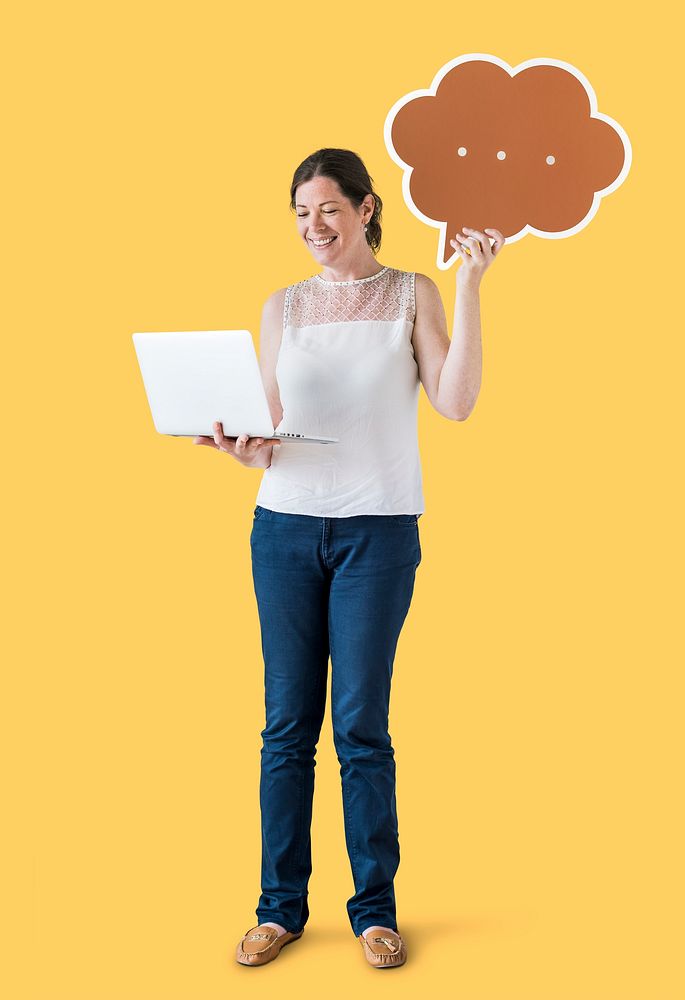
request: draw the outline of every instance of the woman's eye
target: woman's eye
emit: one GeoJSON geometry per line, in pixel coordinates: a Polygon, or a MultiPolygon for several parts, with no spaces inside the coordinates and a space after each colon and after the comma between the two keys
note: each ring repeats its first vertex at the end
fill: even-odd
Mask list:
{"type": "MultiPolygon", "coordinates": [[[[337,214],[335,213],[339,210],[323,210],[325,215],[326,214],[337,214]]],[[[304,213],[302,214],[298,214],[298,218],[306,218],[308,213],[304,213]]]]}

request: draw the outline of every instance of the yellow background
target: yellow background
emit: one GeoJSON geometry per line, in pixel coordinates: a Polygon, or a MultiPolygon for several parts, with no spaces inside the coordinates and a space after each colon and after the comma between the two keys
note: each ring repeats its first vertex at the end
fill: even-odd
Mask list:
{"type": "Polygon", "coordinates": [[[75,3],[18,5],[4,20],[3,309],[5,488],[4,860],[9,903],[3,941],[14,997],[52,1000],[206,1000],[223,997],[430,995],[482,1000],[669,1000],[683,995],[676,949],[683,935],[682,802],[682,354],[682,166],[680,56],[664,3],[632,15],[620,6],[432,2],[371,4],[75,3]],[[299,239],[287,201],[292,172],[305,155],[324,145],[352,148],[362,156],[385,203],[380,263],[429,274],[439,283],[451,333],[456,273],[435,268],[437,233],[414,218],[402,201],[400,170],[385,151],[382,128],[388,109],[457,54],[490,52],[513,65],[536,56],[567,60],[589,78],[602,111],[621,123],[633,144],[632,172],[583,232],[559,242],[529,237],[504,249],[481,285],[484,367],[479,403],[466,423],[446,421],[421,396],[420,429],[427,511],[420,524],[423,559],[395,665],[390,727],[396,752],[402,860],[396,882],[399,925],[410,959],[389,981],[367,965],[344,910],[353,888],[344,842],[339,775],[327,713],[317,759],[310,922],[303,938],[267,968],[248,970],[234,963],[235,943],[256,920],[260,854],[258,793],[264,670],[248,553],[252,512],[261,474],[190,442],[159,436],[153,427],[131,340],[134,330],[257,328],[267,295],[319,270],[299,239]]]}

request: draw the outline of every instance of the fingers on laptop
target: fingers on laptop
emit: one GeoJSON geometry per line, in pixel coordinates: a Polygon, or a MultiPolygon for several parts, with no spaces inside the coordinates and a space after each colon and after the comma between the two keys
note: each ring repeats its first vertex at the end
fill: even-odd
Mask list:
{"type": "Polygon", "coordinates": [[[246,434],[239,435],[237,438],[228,438],[223,435],[222,425],[219,421],[214,424],[214,442],[216,447],[229,453],[239,456],[244,455],[248,448],[257,448],[264,443],[264,438],[260,437],[251,438],[246,434]]]}
{"type": "Polygon", "coordinates": [[[243,454],[250,449],[257,450],[264,442],[264,438],[260,437],[251,438],[247,435],[242,435],[236,439],[236,453],[239,455],[243,454]]]}

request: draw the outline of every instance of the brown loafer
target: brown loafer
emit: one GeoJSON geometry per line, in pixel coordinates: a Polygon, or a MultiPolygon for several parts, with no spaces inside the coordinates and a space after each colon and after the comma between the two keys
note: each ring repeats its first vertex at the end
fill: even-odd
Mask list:
{"type": "Polygon", "coordinates": [[[249,930],[241,939],[238,945],[236,953],[236,960],[241,964],[252,966],[265,964],[278,956],[282,947],[302,936],[303,930],[297,933],[287,932],[279,936],[277,929],[266,925],[257,925],[249,930]]]}
{"type": "Polygon", "coordinates": [[[362,945],[366,959],[373,966],[379,968],[390,968],[399,966],[405,963],[407,956],[406,947],[402,938],[397,932],[371,932],[366,939],[362,933],[358,937],[362,945]]]}

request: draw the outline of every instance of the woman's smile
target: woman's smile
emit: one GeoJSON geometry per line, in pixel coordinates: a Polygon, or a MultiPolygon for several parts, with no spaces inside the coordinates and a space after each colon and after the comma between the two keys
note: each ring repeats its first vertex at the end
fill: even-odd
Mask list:
{"type": "Polygon", "coordinates": [[[324,249],[332,244],[337,238],[337,236],[332,236],[334,237],[321,238],[326,240],[326,242],[322,243],[317,242],[315,238],[310,238],[310,240],[317,249],[324,249]]]}

